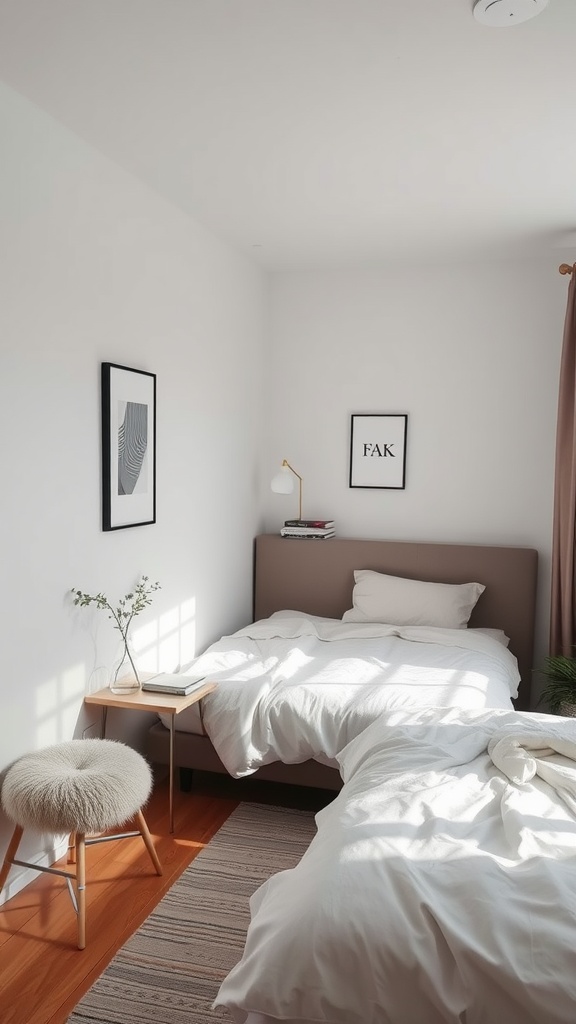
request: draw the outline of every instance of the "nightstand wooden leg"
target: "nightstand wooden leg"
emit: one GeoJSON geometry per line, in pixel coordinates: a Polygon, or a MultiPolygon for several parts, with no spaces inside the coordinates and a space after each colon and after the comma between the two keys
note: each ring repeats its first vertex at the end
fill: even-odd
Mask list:
{"type": "Polygon", "coordinates": [[[169,829],[170,833],[174,833],[174,809],[173,805],[174,801],[174,742],[175,720],[175,714],[172,714],[170,718],[169,754],[169,829]]]}

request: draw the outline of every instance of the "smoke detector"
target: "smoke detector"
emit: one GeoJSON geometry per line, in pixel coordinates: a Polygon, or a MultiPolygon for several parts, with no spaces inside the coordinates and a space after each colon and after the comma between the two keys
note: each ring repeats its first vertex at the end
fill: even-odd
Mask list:
{"type": "Polygon", "coordinates": [[[494,27],[508,27],[526,21],[538,15],[548,6],[549,0],[477,0],[473,11],[475,19],[483,24],[494,27]]]}

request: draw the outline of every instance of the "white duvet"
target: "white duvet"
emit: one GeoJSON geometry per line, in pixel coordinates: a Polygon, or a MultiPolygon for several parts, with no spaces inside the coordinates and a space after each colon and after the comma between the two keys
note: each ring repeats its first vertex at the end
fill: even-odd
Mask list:
{"type": "Polygon", "coordinates": [[[317,815],[318,834],[297,867],[270,878],[251,899],[252,920],[243,957],[221,986],[215,1005],[226,1006],[237,1024],[302,1024],[574,1024],[576,1007],[576,721],[520,712],[428,709],[417,712],[397,711],[384,716],[385,730],[374,724],[339,754],[345,785],[335,801],[317,815]]]}
{"type": "MultiPolygon", "coordinates": [[[[259,621],[216,643],[194,662],[193,671],[219,683],[217,689],[202,701],[203,724],[218,754],[230,774],[240,778],[273,761],[296,763],[312,758],[337,766],[336,754],[371,723],[390,710],[411,707],[511,708],[519,680],[517,661],[502,643],[479,630],[457,630],[428,627],[404,627],[366,623],[348,623],[285,611],[259,621]]],[[[190,709],[177,716],[178,730],[198,731],[197,713],[190,709]]]]}

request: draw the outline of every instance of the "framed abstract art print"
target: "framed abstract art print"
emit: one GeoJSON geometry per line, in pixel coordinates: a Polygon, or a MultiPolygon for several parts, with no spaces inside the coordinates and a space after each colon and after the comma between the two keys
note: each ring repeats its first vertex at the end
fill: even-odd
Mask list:
{"type": "Polygon", "coordinates": [[[102,530],[108,531],[155,523],[156,519],[156,374],[111,363],[103,362],[101,369],[102,424],[102,530]]]}

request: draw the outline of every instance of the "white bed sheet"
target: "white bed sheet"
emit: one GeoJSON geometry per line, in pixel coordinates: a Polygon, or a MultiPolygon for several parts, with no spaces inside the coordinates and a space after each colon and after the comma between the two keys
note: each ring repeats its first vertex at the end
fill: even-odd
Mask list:
{"type": "MultiPolygon", "coordinates": [[[[211,646],[193,665],[193,671],[219,683],[217,689],[202,700],[203,726],[230,775],[242,777],[271,762],[297,763],[312,758],[337,767],[336,754],[382,713],[396,708],[432,706],[475,708],[511,708],[519,679],[516,659],[500,641],[477,630],[452,630],[430,627],[404,627],[367,623],[348,623],[288,611],[254,623],[211,646]]],[[[199,731],[198,709],[180,713],[177,724],[178,731],[199,731]]],[[[166,726],[169,718],[160,716],[166,726]]]]}
{"type": "Polygon", "coordinates": [[[573,1024],[576,1001],[576,811],[571,801],[576,790],[576,721],[531,713],[426,709],[418,712],[399,711],[386,715],[386,731],[372,724],[339,755],[346,784],[334,802],[317,814],[318,833],[297,868],[271,877],[251,899],[252,918],[243,957],[221,986],[215,1005],[226,1006],[236,1024],[266,1024],[271,1020],[288,1024],[518,1024],[573,1024]],[[501,738],[510,755],[510,735],[518,760],[503,773],[492,760],[501,738]],[[515,783],[508,778],[519,770],[527,781],[515,783]],[[543,781],[551,771],[554,783],[543,781]]]}

